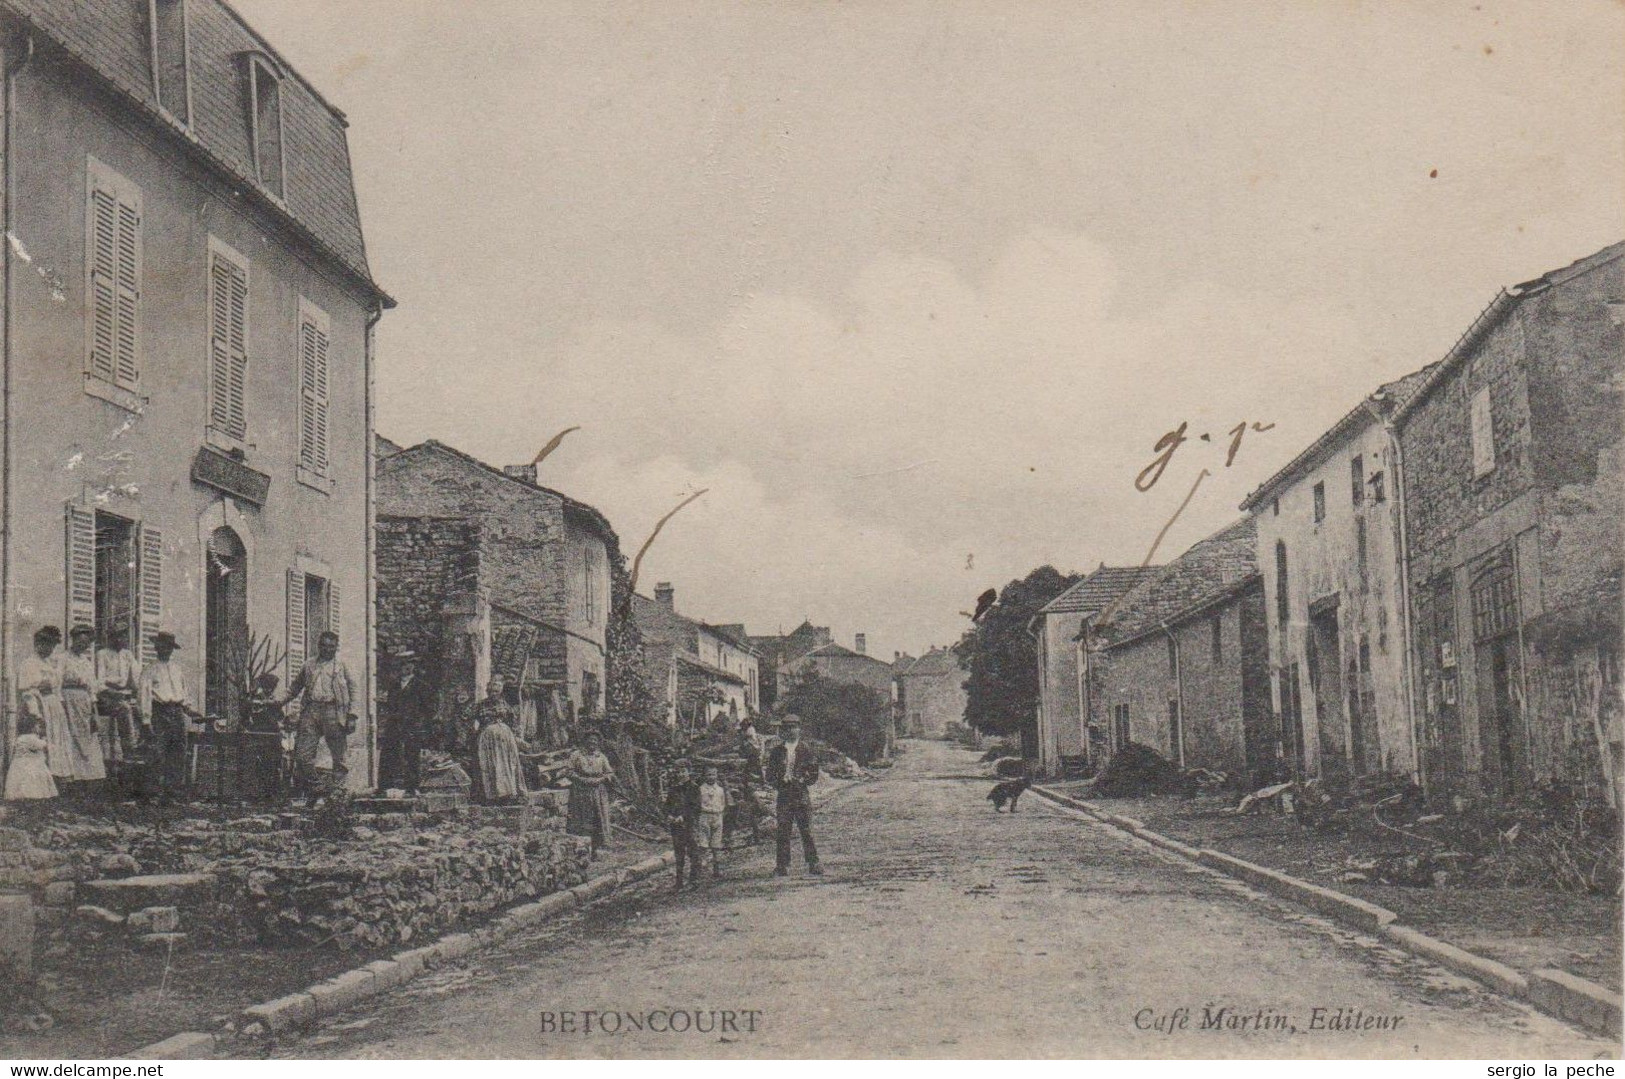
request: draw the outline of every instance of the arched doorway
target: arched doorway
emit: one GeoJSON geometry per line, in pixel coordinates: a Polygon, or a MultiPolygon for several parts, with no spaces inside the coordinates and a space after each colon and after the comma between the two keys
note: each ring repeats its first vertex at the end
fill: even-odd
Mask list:
{"type": "Polygon", "coordinates": [[[224,526],[215,529],[209,537],[206,553],[206,635],[204,644],[205,680],[205,713],[211,716],[240,720],[246,668],[250,647],[247,608],[247,555],[242,541],[233,529],[224,526]]]}

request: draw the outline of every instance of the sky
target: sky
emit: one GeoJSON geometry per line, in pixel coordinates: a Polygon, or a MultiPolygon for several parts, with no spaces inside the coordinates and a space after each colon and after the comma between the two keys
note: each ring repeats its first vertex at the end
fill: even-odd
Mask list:
{"type": "Polygon", "coordinates": [[[1233,521],[1240,500],[1376,387],[1441,357],[1498,289],[1567,264],[1625,236],[1624,6],[1603,0],[1563,3],[1133,2],[554,2],[550,0],[234,0],[242,14],[349,117],[351,150],[373,274],[400,302],[379,327],[379,431],[400,443],[436,438],[498,465],[528,461],[560,429],[580,425],[542,465],[541,481],[604,510],[629,554],[687,493],[708,492],[669,523],[645,558],[639,590],[670,580],[683,613],[768,634],[810,620],[885,657],[956,640],[977,594],[1047,563],[1067,572],[1138,562],[1204,468],[1210,472],[1165,538],[1159,561],[1233,521]],[[1159,437],[1186,421],[1191,435],[1149,492],[1134,486],[1159,437]],[[1226,468],[1231,430],[1250,425],[1226,468]]]}

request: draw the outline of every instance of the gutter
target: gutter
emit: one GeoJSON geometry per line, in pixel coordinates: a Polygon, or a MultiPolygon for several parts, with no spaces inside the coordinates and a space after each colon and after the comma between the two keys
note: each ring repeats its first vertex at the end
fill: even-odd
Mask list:
{"type": "Polygon", "coordinates": [[[1399,556],[1399,628],[1402,660],[1401,671],[1405,715],[1412,759],[1412,780],[1425,788],[1425,779],[1419,739],[1415,675],[1417,658],[1414,654],[1414,621],[1410,583],[1410,563],[1409,536],[1406,501],[1406,473],[1402,446],[1394,418],[1382,416],[1373,409],[1372,414],[1382,425],[1388,438],[1393,459],[1395,513],[1393,517],[1397,551],[1399,556]]]}
{"type": "Polygon", "coordinates": [[[376,524],[376,329],[385,308],[383,301],[377,301],[367,315],[364,332],[364,366],[365,470],[364,475],[365,551],[366,655],[364,696],[368,703],[369,735],[367,740],[368,770],[370,781],[376,784],[378,779],[379,751],[378,747],[379,719],[377,705],[376,524]]]}
{"type": "MultiPolygon", "coordinates": [[[[1177,745],[1172,746],[1177,763],[1180,768],[1185,768],[1185,733],[1187,721],[1182,669],[1182,654],[1177,637],[1172,633],[1167,622],[1158,622],[1162,631],[1168,638],[1174,655],[1174,673],[1176,685],[1176,698],[1179,717],[1177,745]]],[[[1171,736],[1177,732],[1170,731],[1171,736]]]]}
{"type": "Polygon", "coordinates": [[[0,260],[0,303],[4,324],[0,331],[0,689],[0,761],[5,761],[10,747],[10,732],[12,651],[11,584],[13,466],[12,375],[15,306],[13,300],[14,257],[12,249],[15,221],[15,80],[34,58],[35,46],[33,34],[25,32],[22,36],[22,59],[14,64],[6,60],[0,49],[0,61],[5,67],[0,82],[0,108],[5,113],[0,122],[0,153],[4,157],[3,174],[4,193],[0,198],[0,260]]]}

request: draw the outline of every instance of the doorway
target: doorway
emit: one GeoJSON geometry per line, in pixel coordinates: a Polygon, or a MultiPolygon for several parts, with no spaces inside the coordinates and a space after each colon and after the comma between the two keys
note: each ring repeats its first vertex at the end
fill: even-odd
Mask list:
{"type": "Polygon", "coordinates": [[[210,536],[206,552],[205,701],[205,711],[209,716],[241,720],[250,643],[247,610],[247,561],[245,547],[235,531],[228,527],[219,527],[210,536]]]}
{"type": "Polygon", "coordinates": [[[1346,718],[1343,714],[1343,686],[1337,600],[1334,596],[1330,603],[1317,603],[1311,607],[1308,645],[1311,686],[1314,697],[1320,759],[1320,773],[1323,777],[1346,775],[1348,770],[1346,718]]]}

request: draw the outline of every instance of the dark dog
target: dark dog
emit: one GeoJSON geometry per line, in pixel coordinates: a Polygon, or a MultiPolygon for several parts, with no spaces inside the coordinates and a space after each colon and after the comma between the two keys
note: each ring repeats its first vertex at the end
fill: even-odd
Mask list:
{"type": "Polygon", "coordinates": [[[990,792],[986,798],[994,803],[996,813],[1002,810],[1008,802],[1010,814],[1016,812],[1016,806],[1020,796],[1027,789],[1029,782],[1026,777],[999,782],[990,792]]]}

